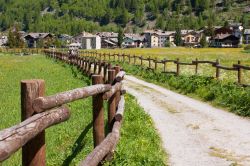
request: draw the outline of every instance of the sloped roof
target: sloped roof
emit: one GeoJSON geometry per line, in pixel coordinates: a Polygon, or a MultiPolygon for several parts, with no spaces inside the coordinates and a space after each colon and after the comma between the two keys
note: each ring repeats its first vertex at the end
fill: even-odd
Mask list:
{"type": "Polygon", "coordinates": [[[114,38],[118,37],[118,33],[112,32],[99,32],[95,34],[101,37],[105,37],[112,38],[113,37],[114,38]]]}
{"type": "Polygon", "coordinates": [[[103,41],[112,45],[117,45],[109,40],[105,40],[103,41]]]}
{"type": "Polygon", "coordinates": [[[35,39],[39,39],[40,38],[41,39],[42,37],[42,39],[48,36],[49,35],[53,36],[51,35],[53,34],[47,33],[30,33],[26,35],[25,38],[29,36],[35,39]]]}
{"type": "Polygon", "coordinates": [[[184,35],[188,33],[195,31],[193,30],[181,30],[181,34],[184,35]]]}
{"type": "Polygon", "coordinates": [[[175,33],[175,31],[169,31],[155,30],[146,30],[142,33],[146,34],[145,33],[155,34],[161,36],[168,36],[175,33]]]}
{"type": "Polygon", "coordinates": [[[143,41],[144,40],[144,36],[142,36],[138,34],[125,34],[125,37],[129,38],[135,41],[143,41]]]}
{"type": "Polygon", "coordinates": [[[97,35],[92,34],[88,32],[84,32],[86,31],[82,32],[79,34],[75,36],[74,37],[74,38],[81,37],[97,37],[97,35]]]}
{"type": "Polygon", "coordinates": [[[250,35],[250,29],[245,29],[244,32],[245,35],[250,35]]]}
{"type": "Polygon", "coordinates": [[[231,34],[219,34],[215,36],[214,39],[221,40],[227,38],[231,36],[234,38],[239,38],[231,34]]]}

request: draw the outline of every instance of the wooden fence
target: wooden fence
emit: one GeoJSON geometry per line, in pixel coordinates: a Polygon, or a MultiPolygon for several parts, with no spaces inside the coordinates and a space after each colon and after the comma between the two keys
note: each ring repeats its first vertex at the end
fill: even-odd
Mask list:
{"type": "Polygon", "coordinates": [[[0,48],[0,52],[7,53],[9,53],[19,55],[23,55],[38,54],[42,54],[44,51],[44,49],[36,48],[0,48]]]}
{"type": "Polygon", "coordinates": [[[84,57],[94,57],[95,59],[113,61],[122,62],[126,62],[133,65],[138,65],[141,67],[145,67],[150,70],[159,70],[160,65],[162,65],[162,71],[160,71],[164,73],[175,74],[176,76],[180,76],[181,70],[180,66],[194,66],[195,68],[194,74],[198,74],[199,65],[202,64],[209,64],[212,66],[211,67],[215,68],[215,78],[219,80],[220,78],[220,71],[223,70],[233,71],[237,72],[237,83],[242,86],[250,86],[250,85],[243,84],[242,80],[243,78],[243,70],[247,70],[250,71],[250,66],[246,66],[241,64],[241,61],[238,61],[237,64],[233,64],[231,67],[223,66],[221,65],[219,60],[214,61],[200,60],[196,59],[191,62],[187,63],[188,62],[181,62],[179,58],[178,58],[174,60],[167,59],[159,60],[156,58],[152,58],[150,57],[146,58],[142,56],[131,55],[129,54],[121,54],[101,53],[88,51],[84,51],[80,54],[84,57]],[[166,68],[168,64],[170,64],[171,63],[176,65],[176,70],[174,71],[167,71],[166,68]]]}
{"type": "Polygon", "coordinates": [[[92,86],[74,89],[69,91],[63,92],[50,96],[44,96],[45,92],[45,84],[44,80],[25,80],[21,81],[21,115],[22,122],[15,126],[0,131],[0,162],[4,161],[19,149],[22,148],[22,165],[27,166],[46,166],[45,159],[45,129],[57,124],[65,121],[70,118],[70,110],[65,104],[92,96],[93,108],[93,136],[95,149],[79,164],[82,166],[93,166],[97,165],[106,157],[111,157],[120,136],[120,129],[123,118],[125,100],[123,95],[126,91],[122,89],[122,82],[125,72],[118,66],[111,67],[113,66],[108,63],[100,61],[96,61],[90,58],[84,57],[70,57],[64,53],[45,51],[46,57],[54,58],[78,67],[82,71],[86,74],[92,77],[92,86]],[[109,133],[105,138],[104,123],[104,102],[107,101],[108,109],[108,125],[109,133]]]}

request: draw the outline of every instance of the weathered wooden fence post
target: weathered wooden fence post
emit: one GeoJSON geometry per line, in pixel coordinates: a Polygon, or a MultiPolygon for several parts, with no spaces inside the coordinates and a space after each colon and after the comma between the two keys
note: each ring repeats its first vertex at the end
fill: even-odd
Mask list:
{"type": "MultiPolygon", "coordinates": [[[[98,146],[104,139],[105,138],[104,125],[104,116],[103,99],[103,93],[93,96],[92,104],[93,108],[93,133],[94,143],[94,147],[98,146]]],[[[101,75],[93,75],[92,78],[92,83],[93,85],[97,84],[101,84],[103,83],[103,79],[101,75]]]]}
{"type": "Polygon", "coordinates": [[[220,75],[220,68],[216,66],[220,64],[218,63],[220,63],[218,59],[217,58],[215,66],[216,68],[216,79],[220,80],[219,79],[220,75]]]}
{"type": "MultiPolygon", "coordinates": [[[[238,83],[241,84],[242,82],[242,70],[239,66],[238,68],[238,83]]],[[[241,61],[238,61],[238,65],[242,64],[241,63],[241,61]]]]}
{"type": "Polygon", "coordinates": [[[198,58],[196,58],[195,63],[195,73],[197,76],[198,72],[198,58]]]}
{"type": "Polygon", "coordinates": [[[125,60],[125,54],[123,52],[122,57],[123,58],[122,61],[124,64],[125,60]]]}
{"type": "MultiPolygon", "coordinates": [[[[166,61],[163,62],[164,67],[163,68],[163,72],[166,72],[166,61]]],[[[165,60],[165,59],[164,58],[164,60],[165,60]]]]}
{"type": "Polygon", "coordinates": [[[96,74],[97,67],[97,63],[95,59],[94,64],[94,72],[93,70],[94,74],[96,74]]]}
{"type": "Polygon", "coordinates": [[[103,61],[99,60],[98,67],[98,73],[100,76],[102,69],[102,62],[103,61]]]}
{"type": "MultiPolygon", "coordinates": [[[[112,130],[114,119],[116,111],[116,104],[115,95],[113,95],[108,101],[108,128],[110,133],[112,130]]],[[[112,85],[114,81],[115,77],[115,72],[116,74],[115,70],[108,70],[108,83],[112,85]]]]}
{"type": "MultiPolygon", "coordinates": [[[[119,104],[120,96],[120,92],[116,92],[115,95],[115,101],[117,107],[118,102],[119,104]]],[[[121,70],[120,66],[117,65],[114,67],[115,71],[115,75],[117,75],[120,71],[121,70]]]]}
{"type": "Polygon", "coordinates": [[[116,58],[116,54],[113,54],[113,60],[115,63],[116,58]]]}
{"type": "MultiPolygon", "coordinates": [[[[45,92],[45,84],[43,80],[25,80],[21,81],[21,120],[23,121],[34,115],[35,112],[32,106],[33,102],[33,100],[39,97],[44,96],[45,92]]],[[[43,131],[31,140],[26,143],[22,148],[22,165],[25,166],[45,166],[46,164],[45,137],[45,131],[43,131]]]]}
{"type": "Polygon", "coordinates": [[[155,72],[157,69],[157,59],[156,57],[154,61],[155,63],[155,72]]]}
{"type": "Polygon", "coordinates": [[[151,69],[151,60],[149,56],[148,60],[149,64],[149,69],[151,69]]]}
{"type": "Polygon", "coordinates": [[[140,57],[141,61],[141,65],[140,63],[141,67],[144,67],[142,66],[143,64],[143,60],[142,56],[140,57]]]}
{"type": "Polygon", "coordinates": [[[118,52],[118,62],[120,62],[120,54],[118,52]]]}
{"type": "Polygon", "coordinates": [[[176,63],[176,68],[177,66],[176,71],[176,75],[179,76],[180,74],[180,69],[179,58],[177,58],[176,63]]]}
{"type": "Polygon", "coordinates": [[[107,73],[108,67],[108,65],[105,61],[103,64],[103,70],[104,82],[106,82],[107,73]]]}

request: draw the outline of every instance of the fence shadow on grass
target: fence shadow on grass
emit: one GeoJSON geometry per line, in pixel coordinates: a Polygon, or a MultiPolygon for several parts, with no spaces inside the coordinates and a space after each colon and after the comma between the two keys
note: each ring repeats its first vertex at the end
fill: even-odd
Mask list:
{"type": "Polygon", "coordinates": [[[70,165],[70,164],[72,161],[84,147],[86,143],[86,142],[87,141],[83,140],[88,132],[90,130],[92,126],[92,122],[88,124],[84,130],[77,139],[74,144],[72,148],[71,153],[64,161],[62,165],[62,166],[66,166],[70,165]]]}

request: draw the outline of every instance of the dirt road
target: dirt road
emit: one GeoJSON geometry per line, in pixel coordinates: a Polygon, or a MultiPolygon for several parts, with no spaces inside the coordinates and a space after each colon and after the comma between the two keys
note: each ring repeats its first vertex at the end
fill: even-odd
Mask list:
{"type": "Polygon", "coordinates": [[[161,137],[163,146],[166,151],[169,155],[169,165],[178,166],[220,166],[239,165],[250,166],[250,120],[248,119],[239,117],[233,114],[213,107],[207,104],[185,96],[176,93],[156,85],[143,81],[131,76],[126,76],[125,83],[125,87],[129,93],[136,97],[139,103],[152,118],[161,137]]]}

